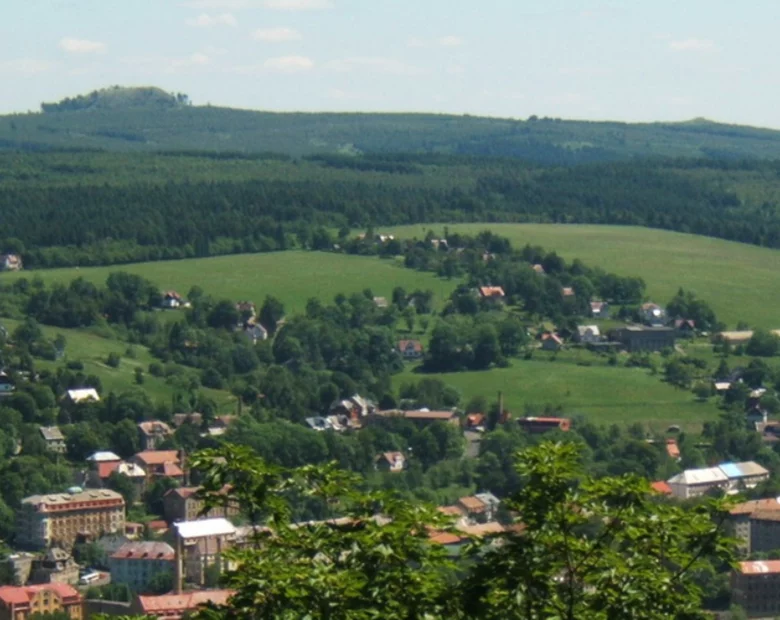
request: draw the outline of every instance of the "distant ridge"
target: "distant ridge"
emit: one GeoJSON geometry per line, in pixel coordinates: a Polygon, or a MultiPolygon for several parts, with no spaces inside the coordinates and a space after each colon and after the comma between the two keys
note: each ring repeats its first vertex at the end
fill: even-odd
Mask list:
{"type": "Polygon", "coordinates": [[[0,150],[30,151],[51,150],[169,151],[174,150],[251,153],[274,152],[296,156],[317,154],[406,153],[449,154],[517,158],[545,164],[563,165],[653,157],[677,157],[725,160],[756,158],[780,160],[780,131],[719,123],[700,117],[681,122],[630,123],[578,121],[533,116],[526,120],[488,118],[465,115],[386,113],[279,113],[192,105],[187,95],[152,87],[112,87],[42,105],[42,113],[0,116],[0,150]]]}

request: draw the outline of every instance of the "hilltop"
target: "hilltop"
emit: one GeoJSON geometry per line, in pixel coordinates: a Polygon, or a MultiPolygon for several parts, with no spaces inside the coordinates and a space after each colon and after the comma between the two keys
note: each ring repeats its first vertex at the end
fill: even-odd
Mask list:
{"type": "Polygon", "coordinates": [[[272,151],[296,156],[333,153],[429,153],[520,158],[547,164],[570,164],[631,159],[637,157],[703,157],[719,159],[780,158],[780,131],[722,124],[699,118],[680,123],[645,123],[595,122],[532,117],[523,120],[437,114],[339,113],[278,113],[192,105],[186,95],[169,93],[156,87],[126,88],[117,86],[43,105],[41,113],[0,116],[0,150],[89,149],[124,151],[188,150],[255,153],[272,151]]]}

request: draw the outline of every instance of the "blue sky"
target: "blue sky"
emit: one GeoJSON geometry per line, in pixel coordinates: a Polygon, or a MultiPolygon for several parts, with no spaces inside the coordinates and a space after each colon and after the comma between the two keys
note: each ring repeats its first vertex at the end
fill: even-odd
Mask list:
{"type": "Polygon", "coordinates": [[[635,121],[682,120],[703,116],[715,120],[780,128],[780,83],[775,65],[780,49],[775,30],[780,19],[780,1],[752,0],[748,3],[719,0],[670,0],[607,2],[600,0],[115,0],[1,0],[0,17],[0,113],[38,109],[39,104],[110,85],[153,85],[190,95],[194,103],[272,110],[431,111],[525,118],[530,115],[635,121]]]}

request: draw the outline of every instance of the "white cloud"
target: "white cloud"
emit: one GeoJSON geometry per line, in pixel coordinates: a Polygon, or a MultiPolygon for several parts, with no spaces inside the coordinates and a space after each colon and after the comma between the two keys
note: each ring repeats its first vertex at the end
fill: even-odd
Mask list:
{"type": "Polygon", "coordinates": [[[278,28],[264,29],[258,29],[251,35],[254,39],[266,42],[276,43],[301,40],[302,36],[299,32],[293,29],[284,27],[276,27],[278,28]]]}
{"type": "Polygon", "coordinates": [[[463,45],[463,40],[459,37],[451,35],[441,37],[436,41],[439,46],[446,47],[455,47],[463,45]]]}
{"type": "Polygon", "coordinates": [[[683,40],[671,41],[669,44],[669,48],[675,51],[690,52],[709,52],[714,51],[716,47],[713,41],[706,39],[689,38],[683,40]]]}
{"type": "Polygon", "coordinates": [[[60,48],[69,53],[101,53],[106,50],[106,46],[104,43],[90,40],[70,38],[67,37],[60,40],[60,48]]]}
{"type": "Polygon", "coordinates": [[[0,61],[0,74],[8,73],[15,74],[32,75],[47,72],[54,68],[54,64],[49,62],[30,58],[20,58],[15,60],[0,61]]]}
{"type": "Polygon", "coordinates": [[[263,68],[269,71],[288,73],[292,73],[310,70],[314,67],[314,63],[310,58],[303,56],[285,56],[267,59],[263,64],[263,68]]]}
{"type": "Polygon", "coordinates": [[[333,8],[335,4],[330,0],[186,0],[180,5],[192,8],[203,9],[212,9],[235,10],[258,8],[263,8],[272,10],[291,11],[297,11],[320,10],[333,8]]]}
{"type": "Polygon", "coordinates": [[[214,15],[204,13],[195,18],[189,19],[185,22],[188,26],[206,28],[223,25],[225,26],[236,27],[238,22],[235,16],[231,13],[225,13],[214,15]]]}
{"type": "Polygon", "coordinates": [[[367,69],[375,72],[396,75],[418,75],[423,72],[420,68],[408,65],[392,58],[380,57],[353,57],[345,59],[335,60],[327,63],[326,68],[334,71],[345,72],[362,69],[367,69]]]}

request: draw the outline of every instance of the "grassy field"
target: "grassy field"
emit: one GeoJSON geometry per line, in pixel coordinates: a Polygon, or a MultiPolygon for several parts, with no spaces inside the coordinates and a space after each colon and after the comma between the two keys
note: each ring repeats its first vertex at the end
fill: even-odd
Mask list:
{"type": "MultiPolygon", "coordinates": [[[[618,274],[640,276],[647,282],[648,297],[659,303],[666,303],[680,287],[693,291],[713,306],[720,320],[733,328],[739,320],[753,326],[780,329],[780,251],[706,237],[645,228],[588,225],[500,224],[454,224],[447,227],[453,232],[474,233],[487,229],[509,238],[517,247],[529,243],[553,250],[568,259],[579,258],[589,265],[598,266],[618,274]]],[[[426,229],[441,231],[444,225],[430,225],[381,229],[402,236],[424,236],[426,229]]]]}
{"type": "MultiPolygon", "coordinates": [[[[69,361],[79,360],[85,365],[83,372],[88,375],[93,374],[100,378],[105,392],[113,391],[119,393],[130,389],[136,385],[134,379],[135,368],[140,367],[144,373],[144,383],[141,387],[155,401],[170,401],[176,389],[163,378],[154,377],[148,373],[149,363],[157,361],[145,347],[107,338],[87,330],[67,329],[42,326],[43,333],[52,340],[60,333],[66,338],[65,358],[57,361],[36,360],[36,367],[54,369],[64,365],[69,361]],[[118,368],[113,368],[104,363],[110,352],[122,356],[118,368]],[[128,353],[128,348],[132,349],[132,358],[128,353]]],[[[232,412],[235,407],[235,397],[224,391],[201,388],[204,393],[215,401],[222,412],[232,412]]],[[[19,325],[20,321],[3,318],[0,322],[11,332],[19,325]]]]}
{"type": "Polygon", "coordinates": [[[236,300],[250,300],[259,303],[269,294],[277,297],[283,302],[288,313],[302,312],[308,299],[314,296],[330,303],[338,292],[348,294],[370,288],[375,295],[389,297],[394,287],[401,286],[410,291],[416,289],[430,289],[434,291],[434,303],[440,304],[455,286],[453,282],[440,279],[430,274],[405,269],[395,261],[376,258],[317,252],[291,251],[274,253],[234,255],[209,258],[132,264],[90,268],[69,268],[0,274],[0,282],[21,277],[41,277],[45,283],[61,282],[67,283],[79,276],[102,285],[110,273],[120,271],[137,274],[149,279],[165,290],[174,289],[185,295],[192,286],[197,285],[215,297],[236,300]]]}
{"type": "Polygon", "coordinates": [[[661,377],[651,375],[647,369],[599,366],[581,366],[571,363],[535,360],[527,361],[514,360],[510,368],[485,371],[436,374],[416,374],[411,367],[395,378],[395,385],[419,381],[423,377],[438,378],[459,390],[465,403],[471,397],[481,395],[495,402],[499,391],[503,391],[505,407],[516,416],[523,415],[526,406],[535,406],[541,409],[546,405],[561,406],[567,415],[581,413],[594,422],[626,424],[641,422],[661,431],[673,423],[687,429],[699,431],[703,422],[717,418],[718,412],[714,402],[699,403],[691,392],[676,388],[661,381],[661,377]]]}

